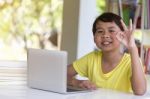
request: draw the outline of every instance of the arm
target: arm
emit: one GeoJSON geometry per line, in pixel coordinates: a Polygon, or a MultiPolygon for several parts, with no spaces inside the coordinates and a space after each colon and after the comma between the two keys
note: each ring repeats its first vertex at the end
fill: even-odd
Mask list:
{"type": "Polygon", "coordinates": [[[68,85],[82,88],[87,89],[93,89],[91,90],[96,89],[96,85],[91,82],[92,81],[86,80],[79,80],[75,79],[75,76],[77,73],[73,67],[72,63],[71,65],[68,66],[67,73],[67,83],[68,85]]]}
{"type": "Polygon", "coordinates": [[[131,60],[132,70],[132,74],[131,81],[133,92],[138,95],[143,95],[146,91],[146,86],[147,88],[146,83],[145,75],[142,68],[142,65],[139,58],[137,47],[136,46],[134,47],[130,47],[132,48],[128,49],[131,56],[131,60]]]}
{"type": "Polygon", "coordinates": [[[131,57],[132,74],[131,79],[131,83],[134,94],[139,95],[143,95],[146,91],[146,82],[145,75],[142,68],[142,65],[139,58],[138,51],[137,47],[136,46],[133,34],[134,29],[132,25],[132,21],[130,19],[130,25],[128,29],[122,20],[121,21],[122,25],[124,29],[124,32],[120,33],[118,33],[120,34],[116,36],[120,42],[121,42],[125,45],[128,50],[131,57]],[[122,35],[122,40],[121,38],[122,35]]]}
{"type": "Polygon", "coordinates": [[[74,85],[72,81],[77,73],[73,67],[73,65],[71,64],[66,67],[68,67],[67,70],[67,84],[73,86],[74,85]]]}

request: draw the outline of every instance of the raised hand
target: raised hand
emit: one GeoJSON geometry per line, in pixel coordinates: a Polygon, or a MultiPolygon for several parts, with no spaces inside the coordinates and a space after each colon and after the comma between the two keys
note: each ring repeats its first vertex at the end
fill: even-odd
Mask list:
{"type": "Polygon", "coordinates": [[[129,25],[129,27],[127,27],[123,21],[122,19],[121,22],[121,23],[123,27],[124,31],[121,31],[116,34],[117,39],[129,50],[131,49],[129,48],[136,47],[135,40],[134,39],[133,32],[135,28],[134,24],[133,26],[132,24],[132,20],[130,20],[129,25]]]}

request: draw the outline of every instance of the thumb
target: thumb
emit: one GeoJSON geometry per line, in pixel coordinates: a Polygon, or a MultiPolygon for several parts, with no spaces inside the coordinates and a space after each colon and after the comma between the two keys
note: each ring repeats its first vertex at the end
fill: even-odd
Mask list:
{"type": "Polygon", "coordinates": [[[117,32],[119,33],[116,33],[116,37],[121,43],[123,36],[121,34],[121,32],[117,32]]]}

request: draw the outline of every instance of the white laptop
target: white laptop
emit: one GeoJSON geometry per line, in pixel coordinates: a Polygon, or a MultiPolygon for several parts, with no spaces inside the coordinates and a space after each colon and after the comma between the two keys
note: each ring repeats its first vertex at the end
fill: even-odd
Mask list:
{"type": "Polygon", "coordinates": [[[84,89],[80,89],[76,88],[70,89],[68,91],[67,86],[67,52],[63,51],[46,50],[40,49],[28,49],[27,56],[27,75],[28,73],[27,79],[27,83],[29,87],[39,89],[55,92],[62,93],[68,93],[81,92],[85,92],[85,90],[84,89]]]}

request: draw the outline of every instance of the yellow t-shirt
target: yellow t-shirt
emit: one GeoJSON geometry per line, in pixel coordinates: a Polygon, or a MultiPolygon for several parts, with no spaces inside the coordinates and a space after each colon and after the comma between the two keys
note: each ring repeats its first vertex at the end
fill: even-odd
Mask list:
{"type": "Polygon", "coordinates": [[[78,60],[73,63],[73,66],[77,73],[82,76],[87,77],[88,77],[89,80],[96,84],[97,87],[101,88],[105,88],[114,89],[120,91],[128,92],[132,92],[131,87],[131,83],[130,81],[132,72],[131,69],[131,59],[129,54],[125,53],[119,64],[111,71],[109,73],[105,73],[105,74],[102,72],[101,63],[102,52],[100,51],[94,51],[90,53],[78,60]]]}

